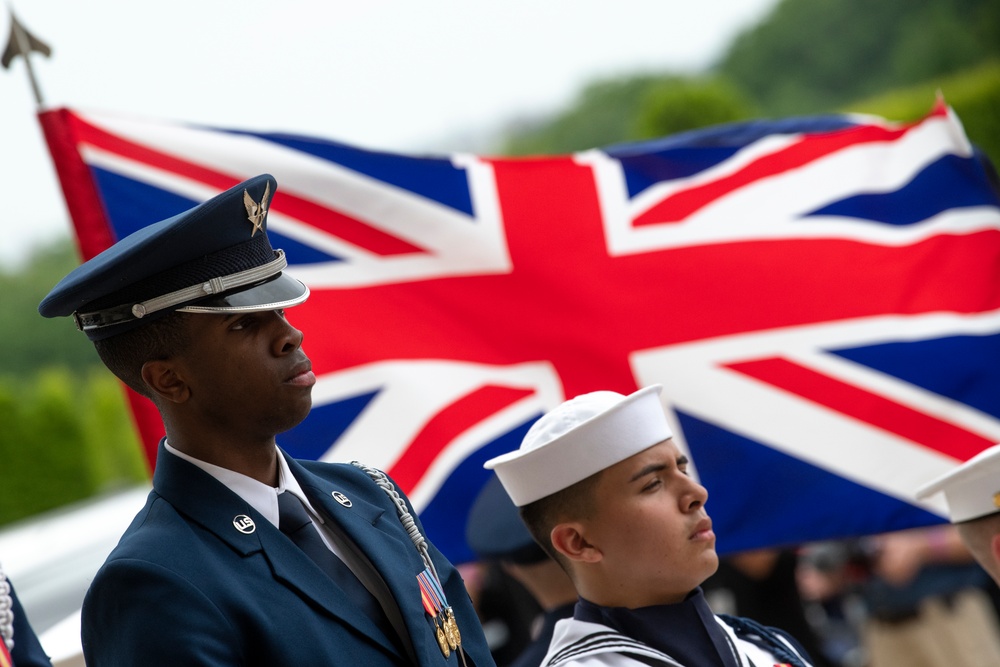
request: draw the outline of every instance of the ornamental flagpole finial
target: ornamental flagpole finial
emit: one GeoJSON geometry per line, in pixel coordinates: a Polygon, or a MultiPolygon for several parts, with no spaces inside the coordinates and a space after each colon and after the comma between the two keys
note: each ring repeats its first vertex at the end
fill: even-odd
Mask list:
{"type": "Polygon", "coordinates": [[[42,108],[43,100],[37,80],[34,73],[29,55],[33,51],[39,52],[48,58],[51,54],[51,48],[28,31],[17,19],[12,9],[8,7],[10,18],[10,33],[7,44],[0,58],[0,64],[5,69],[9,69],[11,62],[19,55],[24,58],[30,82],[34,95],[37,107],[42,108]]]}

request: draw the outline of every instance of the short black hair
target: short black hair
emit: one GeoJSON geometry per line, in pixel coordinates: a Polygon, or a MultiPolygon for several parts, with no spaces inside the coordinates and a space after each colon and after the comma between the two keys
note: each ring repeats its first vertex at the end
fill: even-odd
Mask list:
{"type": "Polygon", "coordinates": [[[520,517],[535,540],[549,556],[557,562],[569,573],[565,557],[554,548],[551,541],[551,530],[561,522],[591,518],[596,503],[595,492],[596,484],[603,470],[592,475],[564,489],[519,508],[520,517]]]}
{"type": "Polygon", "coordinates": [[[190,314],[176,311],[145,325],[105,339],[93,341],[97,352],[104,364],[122,381],[136,392],[148,398],[154,398],[142,378],[142,367],[147,361],[167,359],[184,352],[190,342],[190,337],[186,323],[190,314]]]}

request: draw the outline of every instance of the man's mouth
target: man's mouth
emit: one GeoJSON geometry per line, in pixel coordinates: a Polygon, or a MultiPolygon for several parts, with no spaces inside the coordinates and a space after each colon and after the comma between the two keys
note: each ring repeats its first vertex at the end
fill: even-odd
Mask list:
{"type": "Polygon", "coordinates": [[[689,539],[694,540],[708,540],[715,537],[714,533],[712,530],[712,522],[710,518],[705,518],[697,523],[689,539]]]}
{"type": "Polygon", "coordinates": [[[311,367],[311,363],[307,361],[296,366],[292,374],[285,382],[288,384],[305,387],[312,387],[316,382],[316,378],[311,367]]]}

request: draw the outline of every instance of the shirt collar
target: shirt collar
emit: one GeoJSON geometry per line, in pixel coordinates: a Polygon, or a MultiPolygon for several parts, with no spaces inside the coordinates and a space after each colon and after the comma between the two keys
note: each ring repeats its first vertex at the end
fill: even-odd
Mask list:
{"type": "Polygon", "coordinates": [[[669,655],[682,664],[711,665],[717,667],[739,667],[739,658],[734,656],[726,636],[704,598],[702,589],[698,587],[681,602],[675,604],[650,606],[637,609],[602,607],[582,598],[578,600],[574,613],[575,619],[606,625],[621,633],[646,644],[669,655]]]}
{"type": "Polygon", "coordinates": [[[277,528],[279,521],[277,495],[283,492],[290,492],[297,496],[307,509],[315,522],[323,523],[322,517],[316,513],[295,477],[292,474],[287,462],[279,449],[275,447],[278,466],[278,488],[272,487],[257,480],[232,470],[203,461],[181,451],[164,442],[165,449],[172,454],[196,466],[210,475],[249,504],[273,525],[277,528]]]}

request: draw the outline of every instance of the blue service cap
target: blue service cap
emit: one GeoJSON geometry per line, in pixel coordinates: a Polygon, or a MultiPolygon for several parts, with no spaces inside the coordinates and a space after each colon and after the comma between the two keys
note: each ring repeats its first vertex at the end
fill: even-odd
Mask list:
{"type": "Polygon", "coordinates": [[[490,479],[477,497],[469,513],[466,526],[466,541],[480,560],[496,560],[522,564],[532,564],[546,560],[548,556],[534,540],[519,516],[519,512],[495,474],[490,479]]]}
{"type": "Polygon", "coordinates": [[[72,271],[51,290],[38,307],[44,317],[73,316],[79,328],[95,341],[123,333],[173,312],[224,313],[273,310],[293,306],[307,299],[309,291],[304,284],[283,272],[287,264],[283,251],[272,249],[265,229],[269,204],[278,184],[271,175],[262,173],[182,213],[134,232],[72,271]]]}

